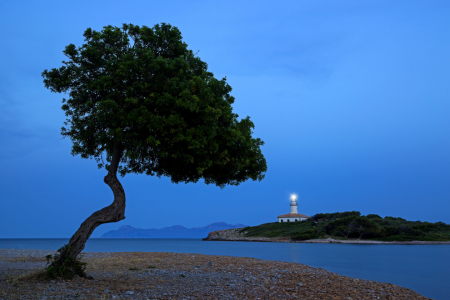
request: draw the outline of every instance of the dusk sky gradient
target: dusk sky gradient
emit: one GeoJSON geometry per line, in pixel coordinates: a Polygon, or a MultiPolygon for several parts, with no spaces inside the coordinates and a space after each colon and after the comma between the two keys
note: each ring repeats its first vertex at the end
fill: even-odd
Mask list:
{"type": "Polygon", "coordinates": [[[307,1],[1,1],[0,9],[0,238],[43,238],[70,237],[90,214],[112,203],[113,193],[103,181],[106,171],[97,169],[95,161],[71,156],[71,139],[62,139],[60,132],[65,116],[61,108],[63,95],[52,93],[44,87],[41,71],[62,66],[64,47],[72,42],[79,47],[83,42],[83,32],[89,27],[99,31],[105,25],[121,26],[123,22],[149,26],[164,22],[179,28],[186,43],[204,61],[217,79],[226,76],[235,98],[234,110],[241,117],[250,116],[256,127],[254,135],[266,142],[262,149],[268,164],[266,178],[260,182],[251,181],[222,189],[199,182],[195,184],[171,184],[170,179],[130,174],[121,179],[127,196],[126,219],[118,223],[106,224],[96,229],[92,237],[98,237],[107,231],[127,225],[139,228],[159,228],[175,225],[198,228],[219,221],[252,225],[276,221],[277,215],[289,213],[289,194],[296,193],[299,197],[299,212],[310,216],[320,212],[339,212],[352,210],[413,220],[450,222],[450,1],[307,1]]]}

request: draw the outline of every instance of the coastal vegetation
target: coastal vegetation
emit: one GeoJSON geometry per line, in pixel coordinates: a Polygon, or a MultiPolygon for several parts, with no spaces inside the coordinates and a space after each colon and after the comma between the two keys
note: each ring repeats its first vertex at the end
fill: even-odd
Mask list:
{"type": "Polygon", "coordinates": [[[305,240],[326,238],[331,237],[337,239],[352,239],[367,240],[390,241],[450,241],[450,225],[440,222],[433,223],[418,221],[408,221],[403,218],[387,216],[383,218],[375,214],[362,215],[357,211],[352,211],[348,212],[324,213],[317,214],[306,220],[301,222],[280,223],[276,222],[263,224],[258,226],[248,227],[243,228],[241,231],[247,237],[288,237],[294,240],[305,240]]]}
{"type": "Polygon", "coordinates": [[[70,256],[71,246],[63,245],[53,256],[49,254],[46,256],[47,262],[47,266],[45,269],[45,275],[46,279],[56,279],[59,277],[66,279],[73,279],[73,277],[77,275],[81,277],[87,277],[85,272],[87,263],[82,261],[81,255],[74,258],[70,256]],[[62,260],[64,264],[57,263],[62,260]]]}

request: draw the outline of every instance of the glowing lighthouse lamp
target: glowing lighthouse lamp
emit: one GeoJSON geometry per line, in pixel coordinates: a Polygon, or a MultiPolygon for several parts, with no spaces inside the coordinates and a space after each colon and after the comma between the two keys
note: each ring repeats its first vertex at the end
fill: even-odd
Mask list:
{"type": "Polygon", "coordinates": [[[290,208],[290,213],[288,214],[278,216],[278,221],[279,223],[286,222],[294,222],[303,221],[309,218],[309,216],[301,214],[298,213],[297,195],[295,194],[291,194],[290,199],[291,199],[290,208]]]}

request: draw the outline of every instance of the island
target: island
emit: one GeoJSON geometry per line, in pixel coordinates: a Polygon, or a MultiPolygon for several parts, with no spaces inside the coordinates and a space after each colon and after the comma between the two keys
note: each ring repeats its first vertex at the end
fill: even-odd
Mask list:
{"type": "Polygon", "coordinates": [[[383,218],[375,214],[362,215],[357,211],[347,211],[349,212],[320,213],[300,222],[279,222],[267,223],[257,226],[251,226],[210,232],[203,240],[210,241],[245,241],[278,242],[331,243],[376,243],[399,244],[450,244],[450,225],[442,222],[433,223],[418,221],[408,221],[402,218],[387,216],[383,218]]]}

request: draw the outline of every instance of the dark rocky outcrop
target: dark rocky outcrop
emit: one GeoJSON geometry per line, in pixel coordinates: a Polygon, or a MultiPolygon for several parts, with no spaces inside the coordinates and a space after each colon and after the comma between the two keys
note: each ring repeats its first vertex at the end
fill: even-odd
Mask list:
{"type": "Polygon", "coordinates": [[[209,233],[207,237],[202,240],[207,241],[246,241],[269,242],[286,242],[291,239],[288,237],[271,238],[265,237],[245,237],[245,231],[240,231],[244,228],[234,228],[232,229],[218,230],[209,233]]]}

